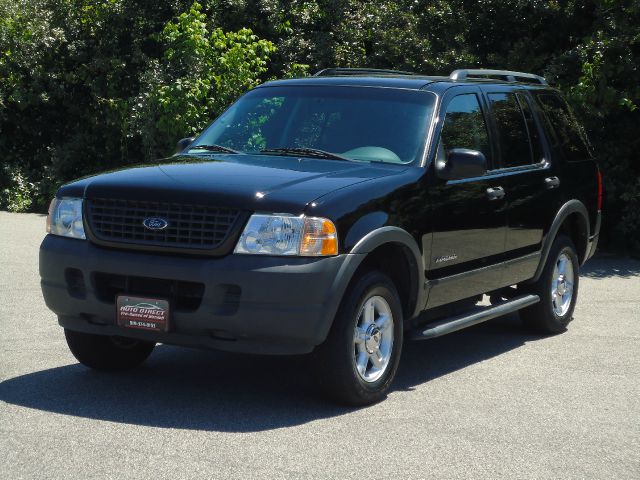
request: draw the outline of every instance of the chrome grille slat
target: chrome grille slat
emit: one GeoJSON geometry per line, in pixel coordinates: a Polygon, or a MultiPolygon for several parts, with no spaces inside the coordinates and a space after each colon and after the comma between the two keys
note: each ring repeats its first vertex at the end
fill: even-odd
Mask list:
{"type": "Polygon", "coordinates": [[[87,201],[86,215],[91,230],[97,240],[111,243],[134,244],[162,247],[208,250],[213,250],[220,246],[228,236],[241,211],[237,209],[184,204],[130,200],[108,199],[92,199],[87,201]],[[154,231],[146,228],[143,224],[144,218],[159,217],[165,219],[170,224],[163,230],[154,231]]]}

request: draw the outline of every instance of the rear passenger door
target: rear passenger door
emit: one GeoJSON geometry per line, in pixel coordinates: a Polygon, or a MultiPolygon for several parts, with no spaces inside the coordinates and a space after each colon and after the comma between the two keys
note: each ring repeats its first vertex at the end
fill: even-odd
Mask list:
{"type": "Polygon", "coordinates": [[[545,140],[539,113],[529,93],[525,89],[493,86],[495,87],[483,87],[491,113],[497,146],[499,162],[499,167],[496,172],[503,177],[507,215],[505,259],[511,261],[506,263],[504,284],[512,284],[531,278],[537,268],[543,235],[552,222],[560,202],[559,192],[560,180],[556,165],[550,162],[550,153],[549,146],[545,140]]]}

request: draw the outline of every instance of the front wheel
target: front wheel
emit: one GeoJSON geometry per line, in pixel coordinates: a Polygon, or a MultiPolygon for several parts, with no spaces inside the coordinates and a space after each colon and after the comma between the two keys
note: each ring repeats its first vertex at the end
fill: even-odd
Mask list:
{"type": "Polygon", "coordinates": [[[369,272],[359,278],[349,288],[334,321],[332,328],[326,341],[315,350],[314,359],[321,383],[326,393],[332,398],[340,403],[358,406],[374,403],[385,397],[395,376],[401,354],[403,338],[402,311],[400,301],[394,285],[387,276],[379,272],[369,272]]]}
{"type": "Polygon", "coordinates": [[[89,368],[100,370],[118,370],[134,368],[144,361],[151,353],[156,343],[120,337],[105,336],[73,331],[65,329],[65,335],[69,349],[78,361],[89,368]]]}
{"type": "Polygon", "coordinates": [[[536,304],[521,310],[520,315],[526,325],[540,332],[554,334],[563,332],[571,320],[576,303],[579,283],[579,262],[573,242],[566,236],[561,234],[556,237],[550,250],[547,262],[538,281],[524,289],[540,296],[540,302],[536,304]]]}

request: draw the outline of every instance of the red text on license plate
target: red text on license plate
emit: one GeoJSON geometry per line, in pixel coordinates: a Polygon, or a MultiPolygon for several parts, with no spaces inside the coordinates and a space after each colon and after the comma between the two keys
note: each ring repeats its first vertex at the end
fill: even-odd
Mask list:
{"type": "Polygon", "coordinates": [[[118,295],[116,304],[117,306],[117,324],[123,327],[155,331],[167,331],[169,322],[169,303],[167,300],[136,297],[125,295],[118,295]]]}

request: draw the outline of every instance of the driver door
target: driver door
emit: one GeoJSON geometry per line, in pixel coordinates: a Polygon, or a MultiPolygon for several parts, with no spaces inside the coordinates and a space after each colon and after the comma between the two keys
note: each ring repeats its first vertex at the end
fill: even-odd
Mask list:
{"type": "Polygon", "coordinates": [[[506,229],[506,206],[504,198],[490,193],[502,187],[502,178],[492,174],[494,156],[482,97],[478,87],[458,87],[449,91],[443,100],[439,116],[441,128],[438,137],[436,157],[445,160],[449,151],[455,148],[465,148],[480,151],[486,156],[489,171],[484,176],[457,180],[438,179],[432,162],[429,173],[431,178],[429,193],[433,218],[433,235],[429,258],[425,258],[425,263],[428,267],[427,277],[431,287],[428,303],[429,308],[469,297],[501,287],[503,272],[500,262],[505,251],[506,229]]]}

